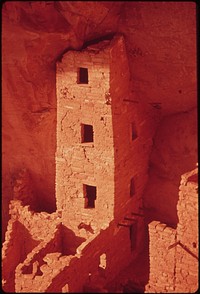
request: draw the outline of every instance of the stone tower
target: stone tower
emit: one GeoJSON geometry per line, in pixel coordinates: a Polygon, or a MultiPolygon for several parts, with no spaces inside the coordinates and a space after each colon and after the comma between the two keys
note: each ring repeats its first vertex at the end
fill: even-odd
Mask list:
{"type": "Polygon", "coordinates": [[[106,40],[87,47],[81,51],[69,51],[63,55],[62,61],[57,63],[57,143],[56,166],[56,193],[57,209],[62,212],[63,224],[69,227],[79,235],[81,225],[85,224],[97,232],[101,229],[105,229],[113,219],[117,222],[124,218],[124,214],[129,213],[140,206],[140,188],[136,191],[135,179],[141,167],[134,167],[135,160],[134,147],[138,150],[138,142],[137,118],[134,112],[134,105],[128,102],[130,98],[130,75],[123,36],[117,36],[110,40],[106,40]]]}
{"type": "Polygon", "coordinates": [[[64,54],[62,60],[57,63],[56,79],[57,87],[57,139],[56,162],[56,193],[57,209],[55,213],[36,213],[28,206],[23,206],[20,201],[13,200],[10,206],[11,219],[8,228],[3,250],[4,288],[9,292],[65,292],[92,292],[99,282],[99,289],[108,289],[120,272],[136,259],[143,250],[145,235],[145,224],[142,209],[142,197],[147,177],[148,163],[155,127],[155,115],[150,107],[134,99],[130,89],[130,76],[124,38],[119,35],[110,40],[105,40],[95,44],[91,44],[81,51],[69,51],[64,54]],[[10,262],[15,255],[14,261],[10,262]]]}
{"type": "Polygon", "coordinates": [[[109,95],[110,80],[109,51],[106,41],[99,46],[95,46],[82,51],[68,51],[64,56],[61,63],[57,63],[57,145],[56,168],[56,187],[57,209],[63,211],[63,223],[66,219],[66,225],[76,230],[80,223],[89,223],[95,228],[101,228],[107,225],[113,219],[114,207],[114,156],[112,122],[112,110],[106,99],[109,95]]]}

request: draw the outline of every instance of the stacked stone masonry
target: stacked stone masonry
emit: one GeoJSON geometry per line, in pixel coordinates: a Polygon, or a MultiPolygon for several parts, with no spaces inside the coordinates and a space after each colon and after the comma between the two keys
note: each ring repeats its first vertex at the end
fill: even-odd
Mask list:
{"type": "Polygon", "coordinates": [[[197,167],[196,169],[182,176],[180,188],[178,205],[177,206],[179,221],[177,228],[177,241],[180,243],[176,250],[176,292],[180,293],[184,291],[184,292],[193,293],[197,291],[198,287],[198,273],[199,269],[198,252],[199,248],[198,231],[199,222],[198,221],[198,180],[197,167]]]}
{"type": "Polygon", "coordinates": [[[170,245],[176,243],[176,231],[172,228],[171,228],[164,224],[157,221],[154,221],[149,224],[149,238],[150,240],[149,245],[150,267],[149,283],[147,284],[145,292],[148,293],[165,293],[169,292],[169,293],[174,291],[174,279],[175,257],[175,248],[168,249],[170,245]]]}
{"type": "Polygon", "coordinates": [[[4,255],[3,262],[6,266],[3,271],[4,289],[8,291],[25,292],[82,292],[97,288],[105,291],[106,285],[118,275],[120,271],[132,262],[143,249],[143,245],[145,226],[143,214],[143,201],[142,196],[148,176],[148,162],[152,145],[152,141],[159,118],[159,113],[150,106],[137,102],[130,91],[130,77],[126,53],[125,42],[123,36],[116,36],[111,40],[92,45],[81,51],[69,51],[65,53],[61,61],[57,62],[56,82],[57,86],[57,139],[56,162],[56,194],[57,210],[54,214],[32,212],[30,207],[16,200],[11,203],[11,219],[8,226],[8,230],[3,248],[4,255]],[[18,223],[27,234],[26,245],[21,244],[25,235],[23,235],[16,251],[13,239],[20,234],[15,231],[18,223]],[[18,257],[10,267],[8,262],[12,257],[13,251],[18,257]],[[87,194],[92,188],[93,194],[91,200],[87,194]],[[100,265],[104,255],[104,267],[100,265]],[[85,73],[85,77],[81,77],[81,71],[85,73]],[[12,251],[8,258],[7,250],[12,251]],[[88,205],[88,201],[92,201],[92,205],[88,205]]]}
{"type": "Polygon", "coordinates": [[[145,290],[146,293],[193,293],[197,291],[198,287],[198,218],[198,172],[197,168],[192,171],[187,173],[182,176],[179,191],[179,198],[177,208],[179,221],[176,229],[170,227],[157,221],[154,221],[149,224],[149,232],[150,242],[149,246],[150,264],[150,273],[149,282],[145,290]]]}

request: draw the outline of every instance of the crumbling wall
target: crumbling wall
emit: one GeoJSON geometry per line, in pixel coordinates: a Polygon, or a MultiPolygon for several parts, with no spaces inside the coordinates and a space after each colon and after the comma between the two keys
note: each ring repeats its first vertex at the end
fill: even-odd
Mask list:
{"type": "Polygon", "coordinates": [[[16,220],[17,220],[22,223],[29,232],[33,239],[38,240],[44,240],[46,239],[48,235],[52,235],[55,230],[57,225],[59,224],[61,220],[58,213],[57,212],[50,214],[49,214],[45,212],[37,213],[32,211],[29,205],[27,206],[22,206],[22,204],[20,200],[13,200],[10,202],[9,209],[9,214],[11,215],[11,219],[16,220]]]}
{"type": "MultiPolygon", "coordinates": [[[[77,248],[77,254],[74,256],[69,256],[68,262],[66,262],[66,256],[61,256],[57,262],[57,266],[56,267],[59,271],[57,275],[52,276],[52,281],[48,288],[40,288],[40,291],[53,292],[61,292],[63,287],[67,284],[70,292],[83,292],[83,290],[99,288],[104,289],[106,285],[114,276],[118,274],[122,267],[123,267],[130,261],[132,253],[131,251],[129,239],[129,229],[121,227],[117,228],[114,222],[106,230],[102,230],[99,234],[91,237],[83,243],[77,248]],[[102,269],[100,260],[103,253],[106,263],[102,269]],[[118,251],[120,247],[120,252],[118,251]]],[[[45,281],[45,276],[43,278],[45,281]]]]}
{"type": "Polygon", "coordinates": [[[155,293],[157,292],[162,293],[169,292],[173,292],[175,288],[175,260],[176,248],[169,249],[169,246],[176,242],[176,230],[164,224],[157,221],[154,221],[149,224],[149,249],[150,267],[149,282],[145,288],[145,293],[155,293]]]}
{"type": "MultiPolygon", "coordinates": [[[[42,276],[42,272],[45,271],[45,257],[48,253],[52,253],[52,263],[53,261],[53,253],[62,253],[62,249],[60,229],[59,230],[60,224],[55,230],[53,235],[48,235],[45,241],[40,242],[38,246],[33,249],[27,256],[23,263],[21,263],[16,267],[15,280],[15,292],[26,292],[33,291],[37,292],[41,286],[42,276]]],[[[49,275],[42,283],[48,284],[50,278],[52,277],[49,275]]],[[[58,269],[54,269],[55,272],[58,269]]]]}
{"type": "Polygon", "coordinates": [[[46,289],[52,281],[52,276],[57,274],[61,269],[56,266],[54,262],[61,256],[64,256],[64,265],[68,265],[68,256],[76,253],[76,249],[85,239],[74,236],[76,235],[70,230],[61,224],[61,220],[57,213],[54,213],[50,215],[46,213],[35,213],[31,211],[29,206],[22,207],[20,200],[12,200],[10,206],[10,211],[11,217],[6,235],[6,240],[3,245],[3,287],[5,291],[29,292],[30,291],[37,292],[39,288],[46,289]],[[51,263],[49,272],[47,264],[51,263]],[[45,272],[47,276],[43,275],[45,272]]]}
{"type": "Polygon", "coordinates": [[[16,292],[56,292],[60,291],[67,285],[69,292],[78,292],[87,291],[87,289],[106,288],[106,286],[120,271],[124,267],[129,263],[133,256],[133,251],[131,250],[130,233],[129,228],[119,226],[113,221],[106,230],[101,230],[99,234],[96,234],[89,238],[76,249],[76,254],[72,255],[63,255],[60,242],[60,234],[63,230],[57,230],[54,235],[49,240],[49,242],[42,242],[27,256],[26,260],[17,267],[16,272],[16,292]],[[101,264],[101,257],[104,253],[104,265],[101,264]]]}
{"type": "Polygon", "coordinates": [[[60,219],[57,213],[49,214],[44,212],[42,213],[35,213],[31,210],[30,206],[22,206],[22,201],[18,200],[11,200],[9,207],[9,213],[11,217],[9,221],[6,234],[5,239],[2,250],[3,256],[2,266],[3,270],[4,287],[5,291],[15,291],[15,273],[16,267],[27,259],[27,255],[31,254],[38,246],[40,247],[41,242],[45,243],[53,234],[57,229],[57,225],[60,223],[60,219]]]}
{"type": "Polygon", "coordinates": [[[165,224],[161,224],[160,222],[154,221],[149,224],[149,229],[150,243],[149,247],[150,265],[150,273],[149,282],[146,286],[145,292],[180,293],[194,293],[198,288],[198,210],[198,199],[197,192],[198,188],[197,183],[197,169],[182,175],[179,191],[179,198],[177,206],[179,221],[177,229],[170,228],[165,224]]]}
{"type": "Polygon", "coordinates": [[[3,289],[7,292],[15,292],[15,269],[19,263],[24,261],[26,257],[39,242],[39,241],[34,240],[30,234],[30,232],[26,229],[24,225],[17,220],[10,219],[8,223],[7,230],[5,237],[5,242],[3,243],[2,254],[2,269],[3,289]]]}
{"type": "Polygon", "coordinates": [[[198,218],[198,180],[197,167],[196,169],[182,176],[180,185],[179,198],[177,206],[179,221],[177,228],[177,241],[178,243],[176,251],[176,284],[175,291],[178,293],[186,292],[189,293],[193,293],[197,291],[198,287],[198,279],[199,263],[198,259],[199,241],[198,231],[199,227],[198,218]]]}

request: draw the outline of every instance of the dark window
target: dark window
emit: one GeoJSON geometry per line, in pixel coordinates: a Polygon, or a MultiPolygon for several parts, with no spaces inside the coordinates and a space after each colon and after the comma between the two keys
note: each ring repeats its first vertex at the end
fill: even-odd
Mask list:
{"type": "Polygon", "coordinates": [[[95,186],[85,185],[84,186],[84,193],[86,201],[85,202],[85,208],[95,208],[96,192],[96,188],[95,186]]]}
{"type": "Polygon", "coordinates": [[[86,68],[79,68],[78,71],[78,84],[88,84],[88,69],[86,68]]]}
{"type": "Polygon", "coordinates": [[[131,178],[130,185],[130,196],[132,197],[135,193],[135,185],[134,178],[131,178]]]}
{"type": "Polygon", "coordinates": [[[92,125],[82,124],[82,131],[81,129],[82,135],[82,143],[87,142],[93,142],[93,127],[92,125]]]}
{"type": "Polygon", "coordinates": [[[135,223],[131,225],[130,228],[130,235],[131,251],[133,251],[136,247],[136,243],[137,227],[137,223],[135,223]]]}
{"type": "Polygon", "coordinates": [[[135,125],[133,122],[131,125],[131,136],[132,140],[134,140],[138,137],[135,125]]]}

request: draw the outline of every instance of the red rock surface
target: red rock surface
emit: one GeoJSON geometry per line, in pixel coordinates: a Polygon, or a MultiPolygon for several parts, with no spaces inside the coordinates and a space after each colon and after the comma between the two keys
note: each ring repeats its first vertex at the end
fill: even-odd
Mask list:
{"type": "Polygon", "coordinates": [[[179,113],[164,117],[162,121],[161,121],[154,138],[154,143],[150,159],[150,169],[149,178],[144,195],[144,199],[147,211],[151,219],[156,219],[169,224],[176,226],[178,221],[177,210],[178,193],[179,185],[182,174],[191,170],[196,165],[197,159],[197,108],[186,112],[179,113]]]}

